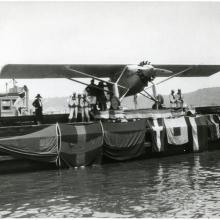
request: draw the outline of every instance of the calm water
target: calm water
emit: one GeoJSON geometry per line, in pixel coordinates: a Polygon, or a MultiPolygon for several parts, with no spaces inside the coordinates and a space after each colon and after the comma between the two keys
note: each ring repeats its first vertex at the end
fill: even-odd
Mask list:
{"type": "Polygon", "coordinates": [[[196,155],[191,154],[164,158],[106,165],[74,170],[52,171],[48,171],[20,174],[0,175],[0,217],[115,217],[220,217],[220,151],[208,152],[196,155]]]}

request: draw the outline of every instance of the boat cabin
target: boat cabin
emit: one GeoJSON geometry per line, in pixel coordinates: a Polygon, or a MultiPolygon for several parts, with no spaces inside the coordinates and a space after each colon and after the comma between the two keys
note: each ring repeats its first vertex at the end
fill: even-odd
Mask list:
{"type": "Polygon", "coordinates": [[[23,91],[25,92],[25,106],[29,107],[28,106],[28,91],[26,87],[22,87],[14,86],[11,88],[10,88],[8,92],[4,93],[0,93],[0,117],[16,116],[18,115],[16,110],[14,106],[14,104],[18,97],[20,92],[23,91]]]}

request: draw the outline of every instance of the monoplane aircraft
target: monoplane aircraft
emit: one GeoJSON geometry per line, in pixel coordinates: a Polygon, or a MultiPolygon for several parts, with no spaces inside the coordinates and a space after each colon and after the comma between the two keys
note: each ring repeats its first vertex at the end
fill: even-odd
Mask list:
{"type": "MultiPolygon", "coordinates": [[[[4,66],[1,71],[0,78],[6,78],[17,79],[30,78],[34,79],[41,78],[65,78],[79,83],[86,84],[75,78],[92,78],[99,81],[103,81],[112,86],[112,91],[107,91],[112,93],[112,103],[113,109],[117,109],[120,104],[120,101],[126,96],[134,95],[138,93],[145,92],[146,97],[155,100],[155,91],[152,97],[145,89],[150,82],[154,86],[153,80],[157,77],[169,77],[164,81],[166,81],[174,77],[206,77],[211,75],[220,71],[220,65],[161,65],[157,64],[153,65],[147,61],[143,61],[137,65],[123,64],[66,64],[59,65],[47,64],[11,64],[4,66]],[[110,78],[110,81],[106,81],[100,78],[104,78],[106,77],[110,78]]],[[[165,82],[163,81],[159,83],[165,82]]]]}

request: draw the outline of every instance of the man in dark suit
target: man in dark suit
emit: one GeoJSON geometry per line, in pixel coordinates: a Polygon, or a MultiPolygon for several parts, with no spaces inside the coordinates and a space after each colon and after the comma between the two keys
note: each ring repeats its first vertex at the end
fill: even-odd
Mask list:
{"type": "Polygon", "coordinates": [[[86,87],[86,91],[88,95],[88,98],[90,102],[91,108],[92,111],[96,111],[97,110],[96,106],[97,102],[97,85],[95,83],[94,79],[92,79],[90,84],[86,87]]]}
{"type": "Polygon", "coordinates": [[[43,113],[42,115],[43,108],[41,98],[42,98],[40,94],[36,94],[38,95],[36,96],[34,102],[32,104],[35,108],[35,115],[37,124],[41,124],[42,123],[43,113]]]}

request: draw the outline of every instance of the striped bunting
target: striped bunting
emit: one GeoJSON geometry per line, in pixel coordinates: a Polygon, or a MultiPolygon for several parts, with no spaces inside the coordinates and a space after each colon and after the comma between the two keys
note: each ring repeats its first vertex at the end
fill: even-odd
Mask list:
{"type": "Polygon", "coordinates": [[[213,135],[217,138],[215,139],[219,139],[220,137],[220,132],[219,123],[218,119],[219,121],[218,117],[215,116],[217,115],[209,115],[209,118],[210,120],[213,124],[215,128],[215,135],[213,135]]]}
{"type": "Polygon", "coordinates": [[[189,128],[190,134],[189,132],[190,139],[190,143],[188,144],[192,145],[192,148],[193,152],[203,151],[203,150],[207,149],[208,145],[208,129],[207,118],[204,116],[200,116],[198,117],[185,117],[185,119],[189,128]]]}
{"type": "Polygon", "coordinates": [[[211,114],[209,115],[204,115],[200,117],[204,117],[206,120],[206,122],[208,130],[208,136],[211,141],[215,141],[219,139],[220,137],[219,122],[220,124],[219,117],[220,116],[211,114]]]}

